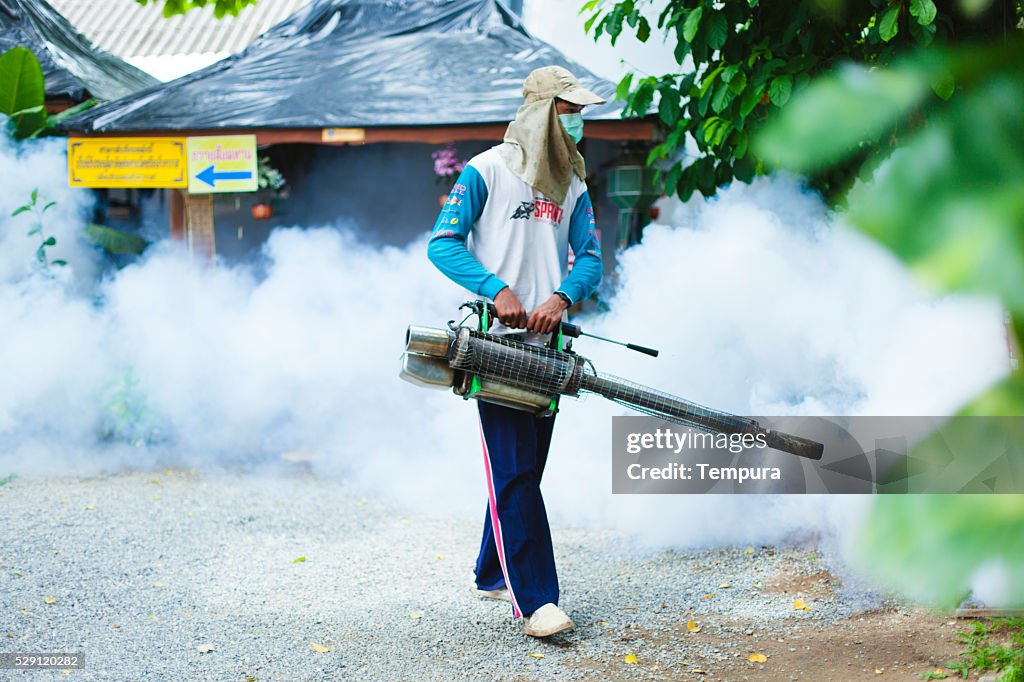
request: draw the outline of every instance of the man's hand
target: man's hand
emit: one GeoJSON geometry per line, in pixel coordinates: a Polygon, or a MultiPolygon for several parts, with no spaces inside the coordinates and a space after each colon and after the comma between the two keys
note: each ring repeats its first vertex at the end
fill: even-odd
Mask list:
{"type": "Polygon", "coordinates": [[[506,286],[495,297],[494,302],[498,318],[505,326],[511,329],[521,329],[527,326],[527,316],[525,308],[510,288],[506,286]]]}
{"type": "Polygon", "coordinates": [[[526,325],[529,331],[547,334],[553,332],[561,322],[563,312],[568,308],[568,304],[557,294],[553,294],[550,298],[540,305],[531,313],[526,325]]]}

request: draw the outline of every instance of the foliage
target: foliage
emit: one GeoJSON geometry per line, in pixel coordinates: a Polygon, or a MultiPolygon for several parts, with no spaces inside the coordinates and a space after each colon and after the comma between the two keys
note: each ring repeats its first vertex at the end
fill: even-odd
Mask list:
{"type": "Polygon", "coordinates": [[[36,57],[29,49],[22,47],[15,47],[0,55],[0,112],[9,116],[15,138],[22,139],[35,135],[46,126],[44,79],[41,67],[36,57]]]}
{"type": "Polygon", "coordinates": [[[31,193],[29,202],[15,209],[12,213],[12,217],[25,213],[30,213],[35,219],[26,235],[30,237],[37,236],[41,240],[36,252],[37,261],[47,270],[50,266],[64,266],[68,263],[60,259],[49,261],[46,250],[56,245],[56,238],[52,236],[47,237],[44,232],[43,217],[46,212],[55,205],[56,201],[50,201],[43,204],[39,197],[38,189],[34,189],[31,193]]]}
{"type": "MultiPolygon", "coordinates": [[[[853,162],[865,180],[854,185],[846,197],[846,219],[878,240],[937,290],[992,295],[1002,300],[1017,338],[1024,338],[1024,78],[1018,67],[1024,54],[1024,36],[1015,28],[996,46],[966,46],[950,49],[922,48],[895,61],[890,67],[846,66],[816,80],[763,128],[753,147],[768,163],[803,173],[853,162]],[[955,84],[952,95],[947,87],[934,92],[937,81],[955,84]]],[[[885,496],[876,499],[860,542],[865,567],[881,581],[920,600],[950,606],[966,597],[981,568],[998,563],[1007,575],[1005,600],[1024,606],[1024,500],[1020,495],[885,496]]],[[[1024,415],[1024,370],[1017,366],[1007,378],[962,408],[963,415],[1024,415]]],[[[959,442],[976,445],[979,452],[998,444],[1011,458],[1024,440],[1019,420],[966,421],[959,442]]],[[[912,448],[911,458],[941,462],[949,449],[942,439],[932,437],[912,448]]]]}
{"type": "Polygon", "coordinates": [[[24,47],[15,47],[0,55],[0,113],[9,116],[14,139],[23,139],[55,133],[55,126],[63,120],[96,105],[96,100],[90,99],[55,115],[48,115],[45,105],[45,83],[42,69],[34,53],[24,47]]]}
{"type": "Polygon", "coordinates": [[[163,16],[168,17],[184,14],[191,9],[213,5],[215,17],[219,19],[227,15],[237,16],[241,10],[250,5],[255,5],[257,0],[136,0],[140,5],[157,4],[163,1],[163,16]]]}
{"type": "Polygon", "coordinates": [[[271,166],[269,157],[264,156],[259,158],[258,163],[258,186],[260,190],[267,190],[276,191],[282,188],[286,182],[280,171],[271,166]]]}
{"type": "Polygon", "coordinates": [[[103,440],[125,442],[137,447],[161,441],[160,429],[141,389],[141,382],[129,368],[125,373],[105,386],[103,396],[104,411],[101,427],[103,440]]]}
{"type": "Polygon", "coordinates": [[[958,672],[964,680],[973,672],[994,671],[1002,673],[1000,679],[1006,682],[1024,682],[1024,617],[990,619],[988,622],[975,622],[969,632],[958,633],[958,639],[966,646],[959,661],[952,661],[947,664],[949,668],[958,672]]]}
{"type": "MultiPolygon", "coordinates": [[[[664,172],[665,192],[687,200],[696,189],[708,197],[735,178],[746,182],[765,168],[757,151],[751,147],[752,134],[770,114],[782,108],[817,75],[844,61],[875,65],[889,64],[906,48],[967,42],[979,37],[1001,35],[1019,16],[1020,1],[997,3],[981,0],[959,5],[922,0],[874,0],[859,2],[836,0],[801,0],[790,3],[769,3],[756,0],[668,0],[655,20],[646,15],[654,0],[589,0],[580,12],[589,14],[585,27],[597,40],[607,35],[612,43],[627,29],[644,42],[652,35],[652,22],[675,43],[674,57],[679,67],[677,73],[640,77],[629,73],[618,85],[616,96],[626,102],[625,116],[645,116],[654,108],[664,137],[647,158],[664,172]],[[683,156],[689,140],[697,155],[683,156]],[[1014,5],[1008,18],[1003,4],[1014,5]]],[[[850,184],[852,173],[871,149],[866,146],[842,163],[823,165],[809,173],[810,183],[831,197],[850,184]]],[[[930,86],[944,98],[952,94],[953,81],[940,73],[930,86]]],[[[900,91],[898,83],[886,83],[886,93],[900,105],[917,95],[900,91]]],[[[887,124],[862,103],[867,131],[887,124]]]]}
{"type": "Polygon", "coordinates": [[[2,486],[12,482],[18,476],[14,473],[11,473],[4,476],[0,477],[0,486],[2,486]]]}
{"type": "Polygon", "coordinates": [[[86,237],[94,244],[100,247],[109,254],[118,255],[140,255],[149,246],[149,242],[136,234],[97,224],[91,224],[85,227],[86,237]]]}

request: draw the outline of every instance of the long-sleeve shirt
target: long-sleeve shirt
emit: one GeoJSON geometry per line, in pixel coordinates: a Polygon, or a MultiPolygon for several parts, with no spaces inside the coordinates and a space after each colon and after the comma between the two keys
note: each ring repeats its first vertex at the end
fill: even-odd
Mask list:
{"type": "MultiPolygon", "coordinates": [[[[509,286],[529,313],[557,291],[564,292],[573,303],[585,299],[596,290],[602,275],[601,253],[591,202],[584,182],[574,175],[564,203],[558,205],[542,196],[510,171],[494,147],[470,160],[456,182],[437,220],[428,247],[428,258],[448,277],[474,294],[493,299],[502,288],[509,286]],[[568,250],[571,245],[575,259],[572,271],[568,271],[568,250]]],[[[502,329],[497,325],[492,330],[500,333],[502,329]]]]}

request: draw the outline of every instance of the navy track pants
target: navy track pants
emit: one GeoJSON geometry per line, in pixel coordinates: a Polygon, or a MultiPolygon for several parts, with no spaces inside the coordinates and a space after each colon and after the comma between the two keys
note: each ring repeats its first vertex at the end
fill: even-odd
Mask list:
{"type": "Polygon", "coordinates": [[[540,484],[549,449],[555,416],[539,418],[527,412],[483,402],[478,402],[489,501],[480,550],[475,569],[477,587],[487,590],[508,586],[515,618],[528,616],[545,603],[558,603],[559,590],[549,525],[540,489],[540,484]]]}

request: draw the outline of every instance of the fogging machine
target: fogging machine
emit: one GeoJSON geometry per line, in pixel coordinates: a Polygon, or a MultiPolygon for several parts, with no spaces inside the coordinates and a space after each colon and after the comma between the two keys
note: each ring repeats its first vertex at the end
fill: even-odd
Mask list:
{"type": "Polygon", "coordinates": [[[566,337],[588,336],[620,345],[656,357],[659,351],[634,344],[615,341],[584,332],[578,326],[563,322],[544,347],[490,332],[490,323],[496,316],[493,304],[479,300],[462,304],[471,312],[461,322],[449,321],[446,329],[410,325],[407,330],[400,377],[416,385],[441,389],[452,388],[455,394],[541,415],[556,412],[559,396],[579,397],[584,394],[593,393],[639,412],[701,430],[716,433],[761,435],[768,447],[810,459],[821,459],[823,444],[796,436],[764,428],[755,420],[718,411],[618,377],[598,372],[591,361],[573,351],[566,337]],[[466,325],[467,320],[475,314],[477,325],[466,325]]]}

